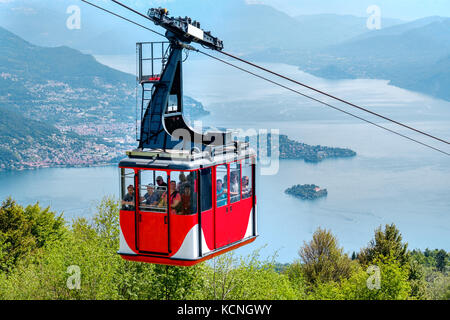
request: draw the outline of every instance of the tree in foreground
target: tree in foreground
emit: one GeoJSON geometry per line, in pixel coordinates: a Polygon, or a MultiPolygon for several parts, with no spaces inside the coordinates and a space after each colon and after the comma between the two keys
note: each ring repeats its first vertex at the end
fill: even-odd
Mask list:
{"type": "Polygon", "coordinates": [[[409,260],[408,244],[402,242],[402,236],[400,232],[394,224],[386,225],[383,231],[381,227],[376,228],[374,238],[369,243],[369,245],[361,250],[357,257],[361,264],[367,266],[374,263],[373,262],[379,255],[386,257],[391,256],[395,259],[402,265],[408,264],[409,260]]]}
{"type": "Polygon", "coordinates": [[[1,204],[0,211],[0,271],[11,271],[19,261],[30,257],[31,253],[44,247],[47,242],[60,239],[66,234],[67,230],[65,226],[65,222],[61,215],[58,216],[48,208],[42,209],[38,203],[32,206],[24,207],[18,204],[9,197],[1,204]]]}
{"type": "Polygon", "coordinates": [[[339,248],[337,239],[335,237],[330,231],[318,228],[313,235],[313,239],[308,243],[305,242],[299,251],[303,273],[306,281],[312,285],[323,282],[334,281],[338,282],[342,279],[350,278],[351,273],[351,261],[347,255],[343,253],[343,248],[339,248]]]}

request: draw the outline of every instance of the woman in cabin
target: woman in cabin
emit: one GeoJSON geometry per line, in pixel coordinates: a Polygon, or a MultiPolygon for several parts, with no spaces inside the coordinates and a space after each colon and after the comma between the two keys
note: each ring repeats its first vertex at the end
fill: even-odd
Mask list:
{"type": "Polygon", "coordinates": [[[177,185],[176,181],[171,181],[170,184],[169,206],[169,210],[171,214],[177,214],[180,210],[181,212],[181,198],[180,194],[177,190],[177,185]]]}

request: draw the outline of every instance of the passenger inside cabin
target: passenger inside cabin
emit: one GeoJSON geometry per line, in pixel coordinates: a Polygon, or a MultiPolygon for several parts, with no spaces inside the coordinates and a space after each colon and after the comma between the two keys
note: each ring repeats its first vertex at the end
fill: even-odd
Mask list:
{"type": "Polygon", "coordinates": [[[124,196],[121,205],[122,203],[122,210],[127,210],[132,211],[130,210],[135,210],[135,200],[134,187],[133,185],[129,185],[127,188],[128,193],[124,196]]]}
{"type": "Polygon", "coordinates": [[[160,199],[164,196],[162,195],[167,192],[167,184],[164,180],[162,176],[158,176],[156,179],[157,186],[155,192],[159,195],[160,199]]]}
{"type": "Polygon", "coordinates": [[[188,215],[191,214],[196,213],[196,200],[192,195],[191,190],[191,186],[187,183],[184,187],[183,193],[181,196],[181,212],[178,213],[181,214],[188,215]]]}
{"type": "Polygon", "coordinates": [[[178,191],[181,193],[183,193],[184,189],[185,184],[186,186],[187,180],[187,179],[183,172],[181,172],[179,176],[179,181],[180,179],[178,186],[178,191]]]}
{"type": "Polygon", "coordinates": [[[243,199],[248,198],[251,196],[251,189],[249,185],[249,177],[247,176],[243,176],[242,181],[242,189],[243,199]]]}
{"type": "Polygon", "coordinates": [[[177,210],[179,213],[181,210],[181,198],[180,194],[176,189],[177,186],[176,181],[171,181],[170,184],[170,194],[169,198],[170,212],[172,214],[177,214],[177,210]]]}
{"type": "Polygon", "coordinates": [[[216,191],[217,207],[220,207],[227,204],[227,191],[223,186],[222,181],[223,180],[219,179],[217,181],[216,191]]]}
{"type": "Polygon", "coordinates": [[[147,192],[141,200],[141,202],[145,202],[146,205],[155,206],[158,204],[161,195],[156,192],[155,191],[155,187],[152,185],[147,185],[147,192]]]}
{"type": "Polygon", "coordinates": [[[164,209],[166,209],[167,205],[167,191],[165,191],[161,194],[160,199],[157,205],[157,208],[164,209]]]}
{"type": "Polygon", "coordinates": [[[230,187],[230,192],[231,202],[234,202],[239,200],[239,191],[240,193],[239,186],[238,177],[236,172],[232,172],[231,174],[230,187]]]}
{"type": "Polygon", "coordinates": [[[167,183],[163,180],[162,176],[158,176],[156,179],[156,181],[158,185],[157,190],[166,190],[167,188],[167,183]]]}

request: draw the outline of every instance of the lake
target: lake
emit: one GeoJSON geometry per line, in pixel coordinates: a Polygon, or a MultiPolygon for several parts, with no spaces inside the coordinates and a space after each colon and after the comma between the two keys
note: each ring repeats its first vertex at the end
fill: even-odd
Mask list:
{"type": "MultiPolygon", "coordinates": [[[[446,156],[370,125],[359,121],[283,90],[214,62],[206,62],[195,58],[185,64],[185,94],[202,102],[211,115],[201,120],[207,125],[248,129],[278,129],[293,139],[313,145],[318,144],[335,147],[347,147],[357,152],[357,156],[350,159],[330,159],[314,164],[291,160],[281,160],[277,175],[258,175],[257,186],[260,237],[251,245],[238,249],[236,253],[245,254],[264,246],[261,252],[264,257],[277,253],[279,262],[291,262],[298,257],[297,251],[304,241],[310,241],[313,233],[319,227],[331,229],[346,252],[357,251],[372,239],[375,228],[381,225],[395,223],[402,233],[410,248],[441,248],[449,250],[450,218],[450,158],[446,156]],[[301,201],[283,193],[291,185],[312,183],[328,189],[328,197],[314,201],[301,201]]],[[[40,203],[64,214],[68,221],[77,216],[91,217],[99,200],[106,195],[118,196],[118,171],[116,167],[53,168],[28,171],[0,173],[0,198],[10,195],[22,204],[40,203]]],[[[391,86],[385,80],[347,80],[335,81],[320,79],[287,65],[270,64],[273,69],[341,97],[448,140],[450,136],[450,103],[391,86]]],[[[96,57],[101,62],[125,71],[134,69],[134,57],[103,57],[96,57]]],[[[368,119],[450,152],[448,147],[365,115],[368,119]]]]}

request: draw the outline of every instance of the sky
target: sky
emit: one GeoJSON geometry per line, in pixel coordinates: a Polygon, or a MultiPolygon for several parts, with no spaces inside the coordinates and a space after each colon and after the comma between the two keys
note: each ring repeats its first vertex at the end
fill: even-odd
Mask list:
{"type": "MultiPolygon", "coordinates": [[[[168,8],[193,9],[192,6],[196,6],[202,2],[216,5],[219,7],[229,6],[236,2],[243,2],[269,5],[292,16],[326,13],[341,14],[346,14],[364,17],[368,16],[367,10],[370,6],[375,5],[379,7],[381,11],[381,15],[387,18],[395,18],[403,20],[413,20],[429,16],[445,16],[450,17],[450,0],[148,0],[144,1],[140,0],[121,0],[122,2],[145,12],[148,8],[158,6],[163,6],[168,8]]],[[[39,0],[39,4],[48,3],[49,8],[57,5],[62,2],[70,2],[76,5],[82,1],[74,0],[69,1],[65,0],[39,0]]],[[[0,0],[0,11],[2,4],[22,3],[21,5],[28,2],[32,3],[37,0],[0,0]]],[[[114,6],[110,0],[90,0],[101,5],[114,6]]]]}
{"type": "Polygon", "coordinates": [[[245,0],[248,2],[256,2],[270,5],[293,16],[305,14],[331,13],[340,14],[349,14],[357,16],[366,16],[368,7],[372,5],[377,5],[381,10],[381,14],[391,18],[396,18],[404,20],[412,20],[429,16],[439,15],[440,16],[450,16],[450,0],[318,0],[245,0]]]}
{"type": "MultiPolygon", "coordinates": [[[[450,0],[241,0],[250,3],[264,4],[269,5],[292,16],[326,13],[343,14],[347,14],[364,17],[367,16],[367,7],[374,5],[379,7],[382,15],[388,18],[395,18],[405,20],[413,20],[429,16],[445,16],[450,17],[450,0]]],[[[176,2],[185,2],[189,0],[152,0],[148,1],[144,1],[146,6],[152,4],[158,6],[172,6],[177,5],[176,2]]],[[[140,0],[122,0],[137,5],[144,3],[140,0]]],[[[229,0],[202,0],[206,2],[231,1],[229,0]]]]}

